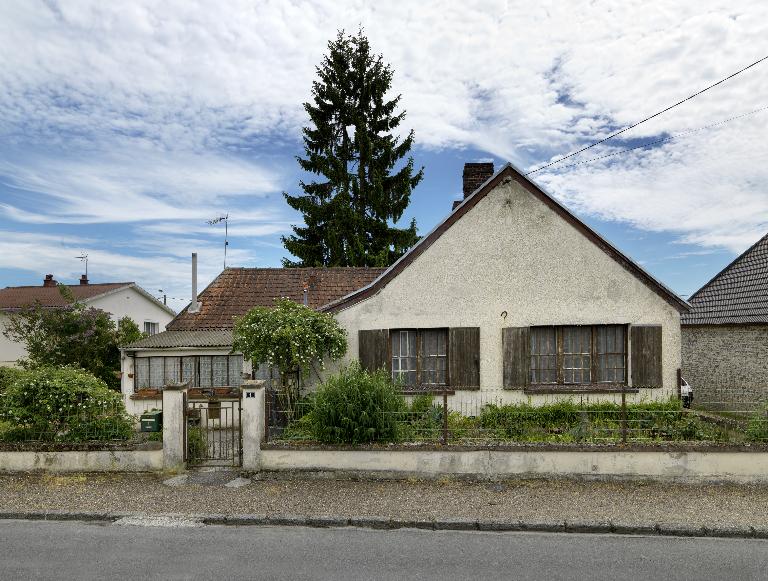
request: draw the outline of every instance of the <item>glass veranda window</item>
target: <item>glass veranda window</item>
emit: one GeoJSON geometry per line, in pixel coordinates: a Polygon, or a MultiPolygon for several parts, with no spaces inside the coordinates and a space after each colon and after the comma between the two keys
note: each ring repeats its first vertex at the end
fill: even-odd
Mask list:
{"type": "Polygon", "coordinates": [[[412,386],[416,385],[417,373],[417,349],[416,345],[417,335],[415,330],[400,330],[391,332],[392,366],[393,379],[400,382],[405,385],[412,386]]]}

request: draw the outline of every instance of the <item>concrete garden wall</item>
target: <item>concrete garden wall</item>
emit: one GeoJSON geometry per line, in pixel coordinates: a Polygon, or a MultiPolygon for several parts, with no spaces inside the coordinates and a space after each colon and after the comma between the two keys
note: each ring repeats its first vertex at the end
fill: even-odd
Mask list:
{"type": "Polygon", "coordinates": [[[47,471],[56,472],[141,472],[163,470],[163,450],[159,448],[155,450],[99,450],[77,451],[0,451],[0,471],[7,472],[47,471]]]}

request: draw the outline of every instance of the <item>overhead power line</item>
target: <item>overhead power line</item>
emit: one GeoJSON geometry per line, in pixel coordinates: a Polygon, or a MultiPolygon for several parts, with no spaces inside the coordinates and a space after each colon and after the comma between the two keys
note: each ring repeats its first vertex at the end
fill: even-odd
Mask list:
{"type": "Polygon", "coordinates": [[[659,116],[672,109],[727,81],[753,67],[768,59],[768,54],[758,60],[727,76],[699,91],[649,116],[606,137],[589,145],[568,154],[543,166],[530,171],[523,175],[527,176],[536,173],[599,145],[654,118],[659,116]]]}
{"type": "Polygon", "coordinates": [[[754,110],[710,124],[696,128],[684,131],[680,133],[650,141],[636,146],[619,150],[600,156],[562,166],[557,169],[565,169],[587,164],[607,158],[620,155],[670,141],[717,126],[723,125],[728,123],[763,111],[768,110],[768,105],[754,110]]]}

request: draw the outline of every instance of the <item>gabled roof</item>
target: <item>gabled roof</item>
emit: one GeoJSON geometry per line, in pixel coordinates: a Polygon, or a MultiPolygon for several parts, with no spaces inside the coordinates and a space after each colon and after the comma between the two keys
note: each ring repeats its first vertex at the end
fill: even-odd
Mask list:
{"type": "Polygon", "coordinates": [[[682,324],[690,325],[743,324],[768,323],[768,233],[729,264],[689,298],[693,309],[682,317],[682,324]]]}
{"type": "Polygon", "coordinates": [[[687,312],[690,307],[688,303],[660,282],[589,227],[539,186],[531,181],[512,165],[507,163],[461,203],[447,217],[375,280],[367,286],[324,306],[321,310],[329,312],[337,312],[369,297],[377,293],[436,241],[441,235],[470,210],[492,190],[504,180],[509,179],[515,180],[530,193],[539,199],[593,242],[597,246],[681,313],[687,312]]]}
{"type": "MultiPolygon", "coordinates": [[[[0,289],[0,310],[14,310],[36,305],[46,308],[55,308],[65,306],[72,303],[64,297],[57,286],[19,286],[0,289]]],[[[138,286],[133,282],[119,282],[115,283],[103,283],[67,286],[76,300],[85,302],[109,293],[117,291],[125,288],[138,286]]]]}
{"type": "Polygon", "coordinates": [[[124,347],[128,350],[177,348],[204,348],[231,347],[233,339],[231,329],[208,329],[204,330],[166,331],[143,338],[124,347]]]}
{"type": "Polygon", "coordinates": [[[308,307],[317,308],[367,285],[379,276],[386,269],[363,267],[329,267],[325,268],[227,268],[197,297],[202,306],[198,313],[190,313],[187,306],[167,327],[167,332],[173,331],[211,329],[233,329],[235,318],[245,315],[251,308],[259,306],[272,307],[276,298],[285,297],[299,303],[303,302],[304,285],[308,284],[308,307]]]}

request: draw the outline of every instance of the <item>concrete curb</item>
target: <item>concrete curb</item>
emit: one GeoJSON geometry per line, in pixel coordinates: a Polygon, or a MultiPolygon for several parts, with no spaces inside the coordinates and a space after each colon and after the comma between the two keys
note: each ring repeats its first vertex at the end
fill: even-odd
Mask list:
{"type": "Polygon", "coordinates": [[[736,526],[722,526],[710,527],[671,523],[626,523],[602,521],[481,521],[469,519],[415,520],[404,520],[381,517],[355,517],[245,514],[241,515],[207,514],[178,514],[148,515],[136,513],[116,513],[52,511],[0,511],[0,520],[12,520],[80,521],[112,523],[124,517],[147,516],[166,516],[195,520],[206,525],[243,526],[298,526],[318,528],[335,528],[354,527],[383,530],[390,530],[407,528],[440,531],[527,532],[544,532],[657,536],[726,538],[747,538],[768,539],[768,527],[736,526]]]}

